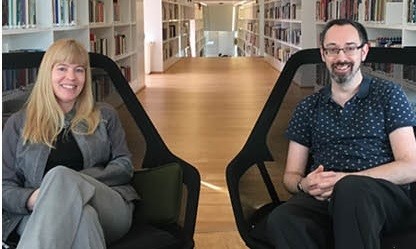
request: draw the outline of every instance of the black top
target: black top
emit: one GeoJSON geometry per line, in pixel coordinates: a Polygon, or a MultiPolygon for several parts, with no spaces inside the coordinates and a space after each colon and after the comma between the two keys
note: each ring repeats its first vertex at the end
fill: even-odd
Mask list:
{"type": "Polygon", "coordinates": [[[76,171],[80,171],[83,167],[83,157],[78,145],[73,136],[71,131],[66,130],[68,129],[63,129],[60,134],[59,134],[54,148],[51,149],[50,154],[48,158],[44,174],[45,174],[51,169],[56,166],[60,165],[65,166],[72,169],[76,171]]]}

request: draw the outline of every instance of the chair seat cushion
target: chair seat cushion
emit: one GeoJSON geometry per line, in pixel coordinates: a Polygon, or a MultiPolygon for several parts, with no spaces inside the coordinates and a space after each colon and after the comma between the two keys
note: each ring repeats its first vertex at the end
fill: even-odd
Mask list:
{"type": "Polygon", "coordinates": [[[146,225],[137,225],[133,226],[127,234],[123,238],[109,246],[108,249],[165,249],[172,249],[181,248],[182,241],[171,233],[162,229],[150,225],[146,225]]]}
{"type": "Polygon", "coordinates": [[[182,192],[183,174],[181,166],[176,163],[171,163],[151,168],[146,168],[135,172],[132,184],[142,199],[136,203],[134,214],[134,218],[136,222],[159,225],[175,223],[178,218],[180,210],[182,198],[182,192]]]}

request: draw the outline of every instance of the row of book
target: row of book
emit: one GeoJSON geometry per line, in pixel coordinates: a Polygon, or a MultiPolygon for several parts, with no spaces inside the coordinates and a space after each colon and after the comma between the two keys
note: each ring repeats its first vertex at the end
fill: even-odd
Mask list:
{"type": "Polygon", "coordinates": [[[99,0],[89,0],[89,22],[92,23],[101,23],[105,21],[105,17],[104,13],[105,5],[103,1],[99,0]]]}
{"type": "Polygon", "coordinates": [[[354,20],[358,20],[359,10],[359,4],[363,0],[318,0],[316,3],[316,20],[327,21],[332,19],[341,18],[345,18],[354,20]]]}
{"type": "MultiPolygon", "coordinates": [[[[94,96],[96,101],[101,101],[110,102],[110,103],[114,101],[114,96],[117,95],[114,85],[111,80],[111,79],[108,75],[103,69],[93,68],[92,69],[92,88],[94,96]]],[[[129,66],[120,66],[120,69],[122,73],[128,82],[132,81],[131,80],[131,67],[129,66]]],[[[116,103],[111,103],[114,104],[116,103]]]]}
{"type": "Polygon", "coordinates": [[[273,39],[271,39],[265,38],[264,41],[265,46],[264,47],[265,53],[269,54],[273,54],[274,52],[274,48],[275,44],[273,39]]]}
{"type": "Polygon", "coordinates": [[[410,23],[416,23],[416,0],[408,0],[408,15],[407,22],[410,23]]]}
{"type": "Polygon", "coordinates": [[[289,48],[285,47],[277,47],[275,51],[274,57],[280,61],[284,63],[286,62],[293,53],[289,48]]]}
{"type": "Polygon", "coordinates": [[[377,37],[377,38],[373,40],[369,40],[370,46],[373,47],[402,47],[402,37],[398,36],[394,36],[396,37],[377,37]]]}
{"type": "Polygon", "coordinates": [[[390,19],[394,18],[396,23],[401,23],[401,16],[403,5],[403,0],[388,0],[390,1],[382,0],[364,0],[363,2],[365,11],[364,16],[364,21],[377,22],[390,24],[391,23],[390,19]]]}
{"type": "Polygon", "coordinates": [[[381,72],[386,75],[390,77],[393,77],[394,71],[395,69],[394,64],[390,63],[364,63],[364,66],[371,71],[381,72]]]}
{"type": "MultiPolygon", "coordinates": [[[[90,47],[90,51],[103,54],[105,55],[109,55],[109,50],[108,39],[106,38],[97,38],[97,35],[93,33],[90,33],[90,39],[89,43],[90,47]]],[[[127,39],[126,35],[122,34],[118,34],[114,36],[114,54],[117,55],[125,54],[128,50],[127,45],[127,39]]]]}
{"type": "Polygon", "coordinates": [[[258,47],[253,45],[253,44],[248,43],[244,43],[242,47],[243,52],[244,50],[243,56],[257,56],[258,54],[258,47]]]}
{"type": "Polygon", "coordinates": [[[93,93],[96,101],[104,101],[106,98],[108,96],[115,91],[114,87],[110,78],[106,72],[104,70],[100,69],[93,68],[92,71],[92,83],[93,81],[92,87],[93,93]]]}
{"type": "Polygon", "coordinates": [[[27,68],[23,69],[3,70],[2,71],[2,88],[3,94],[7,94],[14,90],[19,89],[23,90],[31,84],[34,84],[37,74],[37,68],[27,68]]]}
{"type": "Polygon", "coordinates": [[[23,28],[32,28],[36,27],[37,22],[36,15],[36,0],[2,0],[2,27],[6,29],[23,28]]]}
{"type": "Polygon", "coordinates": [[[298,18],[299,14],[296,12],[300,12],[300,5],[294,3],[290,4],[289,2],[283,5],[282,6],[280,2],[275,2],[271,4],[265,4],[265,6],[264,15],[265,19],[294,19],[298,18]]]}
{"type": "Polygon", "coordinates": [[[179,51],[179,44],[178,39],[173,39],[175,40],[171,40],[167,43],[164,43],[163,46],[163,59],[164,61],[167,60],[172,57],[177,55],[179,51]]]}
{"type": "Polygon", "coordinates": [[[116,23],[117,22],[121,21],[120,2],[120,0],[113,0],[113,19],[116,23]]]}
{"type": "Polygon", "coordinates": [[[66,26],[75,25],[77,21],[76,16],[76,0],[53,0],[52,2],[53,24],[57,26],[66,26]]]}
{"type": "Polygon", "coordinates": [[[247,32],[245,35],[244,41],[245,40],[247,44],[249,44],[253,45],[258,48],[259,46],[259,40],[257,35],[256,34],[247,32]]]}
{"type": "MultiPolygon", "coordinates": [[[[36,27],[37,21],[36,4],[37,0],[2,0],[2,24],[3,28],[11,29],[14,28],[32,28],[36,27]]],[[[56,26],[68,26],[77,24],[76,8],[77,0],[52,0],[52,12],[53,24],[56,26]]],[[[104,22],[104,2],[100,0],[89,0],[89,22],[104,22]]],[[[120,0],[113,0],[114,16],[114,21],[120,21],[121,17],[120,8],[120,0]]]]}
{"type": "Polygon", "coordinates": [[[247,22],[247,30],[252,32],[257,33],[258,27],[258,22],[256,21],[251,21],[247,22]]]}
{"type": "Polygon", "coordinates": [[[264,42],[265,42],[265,52],[276,59],[284,63],[286,62],[293,53],[290,48],[286,47],[276,46],[275,41],[272,39],[268,39],[266,38],[264,42]]]}
{"type": "Polygon", "coordinates": [[[128,82],[132,81],[131,80],[131,67],[126,65],[125,66],[121,65],[123,66],[120,66],[120,69],[122,73],[128,82]]]}
{"type": "MultiPolygon", "coordinates": [[[[316,3],[316,20],[325,21],[340,18],[345,18],[355,20],[357,21],[362,19],[366,22],[382,23],[387,25],[401,23],[401,15],[403,7],[403,0],[318,0],[316,3]],[[364,10],[362,13],[362,18],[360,16],[360,4],[364,10]]],[[[407,13],[407,23],[416,23],[416,0],[408,0],[407,13]]]]}
{"type": "Polygon", "coordinates": [[[90,51],[92,52],[99,53],[104,55],[108,55],[109,54],[108,43],[108,39],[106,38],[97,38],[96,34],[92,33],[90,33],[90,38],[89,42],[90,46],[90,51]]]}
{"type": "Polygon", "coordinates": [[[179,5],[177,4],[170,3],[166,2],[162,2],[162,20],[175,20],[179,19],[179,5]]]}
{"type": "Polygon", "coordinates": [[[165,23],[162,28],[162,36],[163,40],[164,40],[178,36],[177,35],[177,24],[169,24],[169,25],[165,23]]]}
{"type": "Polygon", "coordinates": [[[287,27],[282,27],[282,25],[280,24],[274,24],[270,25],[267,21],[264,27],[264,32],[265,36],[266,36],[286,42],[296,45],[300,44],[301,36],[301,29],[299,28],[292,29],[287,27]]]}
{"type": "Polygon", "coordinates": [[[416,87],[416,66],[414,65],[404,65],[403,68],[403,78],[408,81],[413,82],[415,87],[416,87]]]}
{"type": "Polygon", "coordinates": [[[126,35],[122,34],[118,34],[114,36],[115,44],[115,55],[119,55],[124,54],[127,52],[127,40],[126,35]]]}

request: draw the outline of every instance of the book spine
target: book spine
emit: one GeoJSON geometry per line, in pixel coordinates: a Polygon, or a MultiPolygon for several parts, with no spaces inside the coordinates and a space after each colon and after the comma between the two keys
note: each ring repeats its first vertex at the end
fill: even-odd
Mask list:
{"type": "Polygon", "coordinates": [[[24,8],[25,10],[24,15],[25,13],[24,19],[24,23],[25,27],[29,28],[30,26],[30,18],[29,5],[30,0],[25,0],[24,3],[24,8]]]}
{"type": "Polygon", "coordinates": [[[35,27],[37,23],[36,14],[36,0],[30,0],[30,23],[31,27],[35,27]]]}
{"type": "Polygon", "coordinates": [[[7,0],[2,0],[2,26],[4,27],[8,27],[9,25],[9,1],[7,0]]]}

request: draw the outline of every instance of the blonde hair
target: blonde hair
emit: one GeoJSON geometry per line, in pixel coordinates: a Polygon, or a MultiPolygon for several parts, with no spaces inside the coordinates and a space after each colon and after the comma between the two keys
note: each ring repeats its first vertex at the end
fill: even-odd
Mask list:
{"type": "Polygon", "coordinates": [[[26,120],[23,132],[23,136],[24,142],[37,143],[42,143],[52,147],[58,135],[64,127],[65,119],[65,114],[59,105],[55,97],[52,86],[52,68],[58,63],[64,63],[78,64],[84,67],[86,72],[84,86],[74,106],[76,113],[71,123],[70,130],[79,134],[92,134],[98,126],[100,119],[100,114],[96,107],[92,91],[92,87],[91,72],[88,52],[81,44],[74,40],[70,39],[62,39],[55,42],[48,48],[44,55],[39,68],[37,79],[30,96],[26,104],[26,120]],[[78,129],[82,127],[82,130],[78,129]]]}

